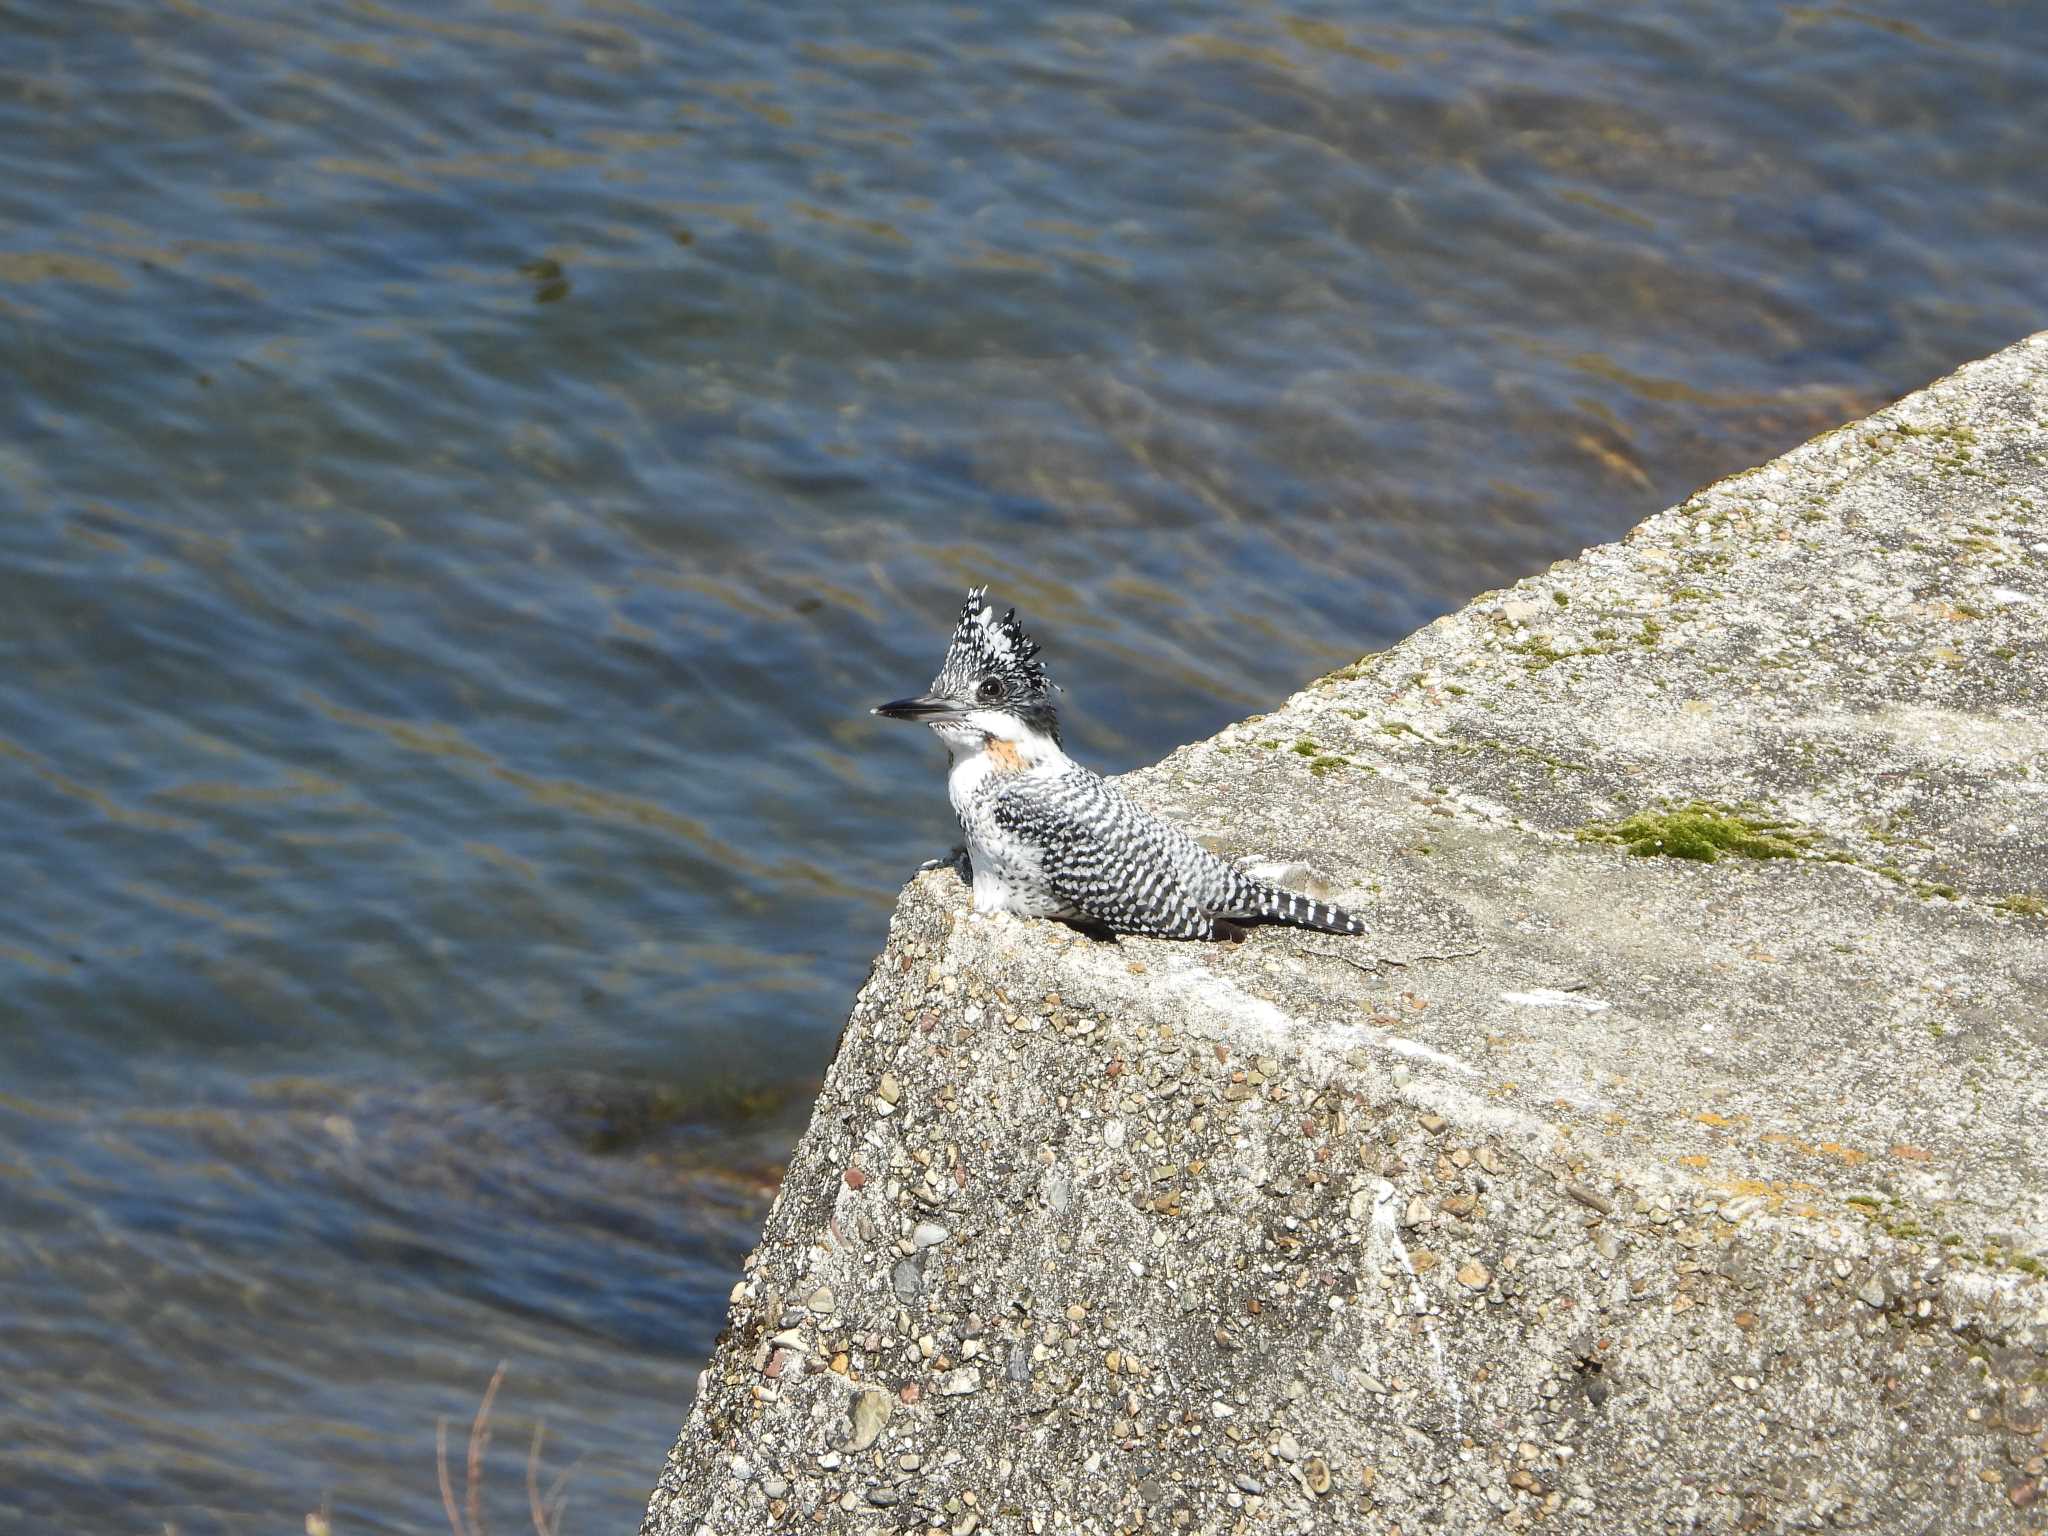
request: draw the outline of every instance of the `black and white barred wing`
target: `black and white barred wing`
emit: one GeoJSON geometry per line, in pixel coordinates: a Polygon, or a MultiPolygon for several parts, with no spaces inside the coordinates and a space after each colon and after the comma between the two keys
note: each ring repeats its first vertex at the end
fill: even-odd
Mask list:
{"type": "Polygon", "coordinates": [[[1215,937],[1217,914],[1241,903],[1250,882],[1183,830],[1150,815],[1091,771],[1077,767],[1050,779],[1025,776],[1003,786],[994,803],[996,825],[1040,854],[1042,875],[1052,895],[1070,909],[1070,915],[1123,932],[1181,938],[1215,937]]]}
{"type": "Polygon", "coordinates": [[[994,820],[1003,833],[1037,853],[1043,882],[1066,916],[1098,923],[1120,932],[1176,938],[1227,938],[1244,922],[1273,922],[1324,932],[1358,935],[1365,924],[1343,909],[1249,877],[1176,826],[1152,816],[1088,770],[1076,766],[1050,780],[1023,775],[1004,785],[994,798],[994,820]]]}

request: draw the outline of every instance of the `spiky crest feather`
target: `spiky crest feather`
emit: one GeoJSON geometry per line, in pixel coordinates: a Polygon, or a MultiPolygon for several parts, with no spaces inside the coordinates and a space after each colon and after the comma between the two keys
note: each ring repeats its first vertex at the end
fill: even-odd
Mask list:
{"type": "Polygon", "coordinates": [[[1041,647],[1021,628],[1013,607],[998,617],[986,601],[986,586],[972,588],[963,605],[943,664],[931,690],[936,695],[969,698],[983,677],[995,676],[1005,684],[1006,702],[1013,706],[1046,702],[1055,688],[1043,666],[1035,660],[1041,647]]]}

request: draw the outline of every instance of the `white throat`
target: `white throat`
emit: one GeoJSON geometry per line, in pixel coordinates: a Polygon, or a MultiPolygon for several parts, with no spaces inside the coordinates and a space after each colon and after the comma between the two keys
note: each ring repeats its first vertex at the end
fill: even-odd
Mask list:
{"type": "Polygon", "coordinates": [[[995,711],[973,711],[933,726],[946,744],[951,760],[948,778],[950,799],[963,816],[966,803],[990,781],[1064,769],[1070,761],[1055,739],[1022,723],[1010,715],[995,711]]]}

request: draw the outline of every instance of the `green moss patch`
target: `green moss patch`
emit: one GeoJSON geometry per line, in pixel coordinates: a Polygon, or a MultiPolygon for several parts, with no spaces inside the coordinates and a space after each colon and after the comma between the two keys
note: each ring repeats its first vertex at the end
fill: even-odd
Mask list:
{"type": "Polygon", "coordinates": [[[1638,812],[1619,822],[1590,824],[1578,830],[1579,840],[1622,845],[1634,856],[1662,856],[1712,863],[1724,855],[1758,859],[1801,857],[1817,838],[1794,823],[1762,814],[1754,808],[1721,806],[1695,801],[1685,805],[1638,812]]]}
{"type": "Polygon", "coordinates": [[[1995,909],[2014,915],[2040,917],[2048,917],[2048,899],[2024,894],[2004,896],[1994,903],[1995,909]]]}

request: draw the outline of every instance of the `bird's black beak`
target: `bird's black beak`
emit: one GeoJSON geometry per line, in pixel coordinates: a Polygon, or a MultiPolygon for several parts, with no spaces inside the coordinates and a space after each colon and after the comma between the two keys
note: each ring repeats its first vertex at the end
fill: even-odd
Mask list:
{"type": "Polygon", "coordinates": [[[922,695],[874,706],[870,713],[888,718],[912,721],[928,720],[961,712],[959,706],[952,701],[930,695],[922,695]]]}

